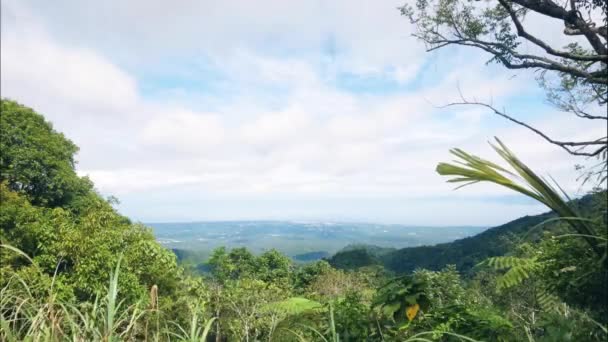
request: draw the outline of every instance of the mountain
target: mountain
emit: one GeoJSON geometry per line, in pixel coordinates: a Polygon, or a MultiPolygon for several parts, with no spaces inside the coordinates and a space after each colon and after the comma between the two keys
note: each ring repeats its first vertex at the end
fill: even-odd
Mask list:
{"type": "Polygon", "coordinates": [[[314,252],[310,252],[293,255],[292,257],[295,261],[302,262],[310,262],[318,260],[329,257],[330,255],[328,252],[324,251],[312,251],[314,252]]]}
{"type": "Polygon", "coordinates": [[[337,268],[350,270],[371,265],[382,264],[382,258],[388,254],[398,250],[395,248],[388,248],[365,244],[355,244],[347,246],[326,260],[332,265],[337,268]]]}
{"type": "MultiPolygon", "coordinates": [[[[397,273],[407,273],[419,268],[423,268],[431,270],[438,270],[449,264],[454,264],[460,272],[466,273],[478,263],[487,258],[506,254],[519,240],[536,240],[538,234],[525,237],[530,228],[552,217],[551,212],[539,215],[526,216],[497,227],[489,229],[475,236],[432,246],[424,246],[400,249],[383,256],[382,262],[386,268],[397,273]]],[[[554,225],[549,225],[541,230],[546,230],[554,227],[554,225]]]]}
{"type": "MultiPolygon", "coordinates": [[[[418,268],[433,270],[439,270],[449,264],[454,264],[460,272],[467,273],[478,263],[489,257],[505,255],[517,244],[523,242],[534,242],[539,240],[546,231],[555,234],[565,233],[567,229],[562,222],[553,221],[539,226],[542,222],[556,216],[551,211],[539,215],[525,216],[497,227],[488,229],[476,235],[446,243],[412,247],[390,250],[377,246],[361,245],[350,246],[340,251],[327,260],[335,268],[350,269],[377,264],[381,264],[387,269],[396,273],[406,273],[411,272],[418,268]]],[[[592,211],[605,210],[597,207],[599,197],[606,196],[606,191],[598,194],[585,196],[569,203],[580,213],[587,213],[592,211]]]]}

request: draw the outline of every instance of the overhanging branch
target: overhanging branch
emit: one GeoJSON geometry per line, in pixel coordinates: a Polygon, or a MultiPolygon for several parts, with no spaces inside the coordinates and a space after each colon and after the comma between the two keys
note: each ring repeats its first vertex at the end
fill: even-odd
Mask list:
{"type": "Polygon", "coordinates": [[[511,116],[489,104],[476,101],[469,101],[464,98],[459,87],[461,102],[453,102],[438,108],[442,108],[463,105],[472,105],[481,106],[489,109],[498,115],[510,121],[526,128],[537,134],[550,143],[560,147],[572,155],[592,157],[598,156],[603,152],[608,151],[608,141],[606,136],[594,140],[586,141],[562,141],[553,139],[538,129],[524,122],[514,118],[511,116]],[[588,147],[594,147],[593,151],[589,152],[582,150],[588,147]]]}

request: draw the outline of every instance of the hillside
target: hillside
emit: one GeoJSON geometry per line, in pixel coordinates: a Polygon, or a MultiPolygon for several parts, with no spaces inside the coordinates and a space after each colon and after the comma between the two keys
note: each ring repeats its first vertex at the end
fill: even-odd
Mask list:
{"type": "MultiPolygon", "coordinates": [[[[349,246],[332,256],[328,261],[332,266],[342,269],[353,269],[366,266],[380,264],[389,270],[398,273],[408,273],[420,268],[432,270],[439,270],[450,264],[454,264],[460,272],[467,273],[478,263],[489,257],[505,255],[517,245],[523,242],[536,242],[540,240],[544,232],[558,233],[563,229],[562,225],[550,222],[533,230],[530,229],[555,215],[550,212],[538,215],[522,217],[497,227],[492,228],[476,235],[451,242],[425,246],[411,247],[392,250],[376,246],[362,245],[349,246]]],[[[571,202],[578,211],[585,213],[595,210],[593,196],[589,195],[571,202]]]]}
{"type": "Polygon", "coordinates": [[[537,240],[541,230],[550,230],[555,229],[556,225],[549,225],[538,229],[539,233],[526,235],[530,228],[550,218],[552,213],[545,213],[540,215],[522,217],[500,226],[492,228],[475,236],[432,246],[425,246],[400,249],[383,256],[382,261],[386,268],[398,273],[410,272],[417,268],[436,270],[443,268],[448,264],[454,264],[460,272],[465,273],[477,264],[488,257],[504,255],[520,242],[528,240],[537,240]]]}

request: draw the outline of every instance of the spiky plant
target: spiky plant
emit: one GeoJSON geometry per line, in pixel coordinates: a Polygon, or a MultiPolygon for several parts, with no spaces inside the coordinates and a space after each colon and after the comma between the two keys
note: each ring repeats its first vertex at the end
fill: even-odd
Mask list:
{"type": "MultiPolygon", "coordinates": [[[[93,302],[73,303],[59,301],[53,291],[54,278],[46,292],[41,296],[31,291],[34,286],[9,267],[2,269],[2,278],[4,286],[0,289],[0,341],[133,341],[142,339],[141,333],[147,334],[147,320],[143,319],[152,314],[157,318],[160,312],[156,304],[146,309],[141,301],[129,306],[125,305],[124,300],[120,300],[118,282],[120,271],[121,257],[114,270],[111,274],[107,294],[96,296],[93,302]]],[[[163,321],[164,325],[163,333],[171,340],[194,341],[205,341],[214,319],[200,326],[197,312],[192,312],[192,323],[189,333],[172,321],[163,321]],[[175,331],[169,328],[176,327],[175,331]]],[[[36,262],[19,249],[9,245],[1,244],[0,248],[9,251],[28,260],[37,272],[42,272],[36,262]]],[[[155,334],[149,338],[145,335],[145,340],[161,340],[160,326],[155,334]]],[[[156,289],[153,298],[157,298],[156,289]]]]}
{"type": "Polygon", "coordinates": [[[574,208],[567,203],[568,198],[564,191],[560,188],[566,199],[562,198],[559,192],[545,180],[534,172],[530,168],[517,158],[515,154],[504,145],[499,139],[495,138],[497,144],[490,144],[495,151],[508,163],[515,172],[510,171],[505,168],[459,149],[453,149],[449,151],[458,158],[453,164],[447,163],[439,163],[436,170],[441,176],[455,176],[447,181],[451,183],[464,183],[457,188],[481,182],[488,182],[500,185],[525,195],[542,203],[554,211],[559,217],[564,218],[577,234],[587,242],[600,259],[605,258],[605,246],[598,244],[597,234],[587,221],[581,218],[574,208]]]}
{"type": "Polygon", "coordinates": [[[175,322],[174,325],[178,330],[178,333],[168,332],[168,335],[180,341],[189,342],[203,342],[207,341],[207,337],[216,318],[212,318],[206,322],[204,326],[198,324],[198,308],[192,308],[191,317],[190,328],[188,331],[175,322]]]}

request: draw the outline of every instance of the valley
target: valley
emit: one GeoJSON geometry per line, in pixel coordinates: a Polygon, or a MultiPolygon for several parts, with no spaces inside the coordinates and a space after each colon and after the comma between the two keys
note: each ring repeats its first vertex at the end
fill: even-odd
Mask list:
{"type": "Polygon", "coordinates": [[[307,262],[316,260],[329,256],[350,245],[372,245],[388,248],[400,248],[432,245],[449,242],[478,234],[486,229],[482,227],[466,226],[442,227],[422,227],[392,224],[280,221],[221,221],[217,222],[155,223],[147,223],[153,230],[158,242],[168,248],[175,250],[184,250],[196,254],[198,259],[205,260],[213,249],[222,246],[229,248],[244,247],[257,254],[274,248],[291,257],[294,261],[307,262]]]}

